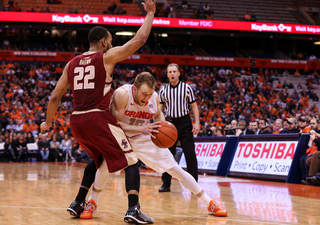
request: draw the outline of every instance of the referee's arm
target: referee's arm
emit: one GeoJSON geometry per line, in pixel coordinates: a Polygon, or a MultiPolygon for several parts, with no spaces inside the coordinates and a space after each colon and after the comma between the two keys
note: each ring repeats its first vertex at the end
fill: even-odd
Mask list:
{"type": "Polygon", "coordinates": [[[164,104],[161,104],[160,102],[159,107],[160,111],[163,112],[164,108],[164,104]]]}
{"type": "Polygon", "coordinates": [[[157,105],[158,109],[155,115],[154,114],[154,118],[155,122],[164,121],[165,121],[165,118],[163,112],[162,113],[163,108],[163,104],[160,104],[160,100],[158,95],[157,101],[157,105]]]}
{"type": "Polygon", "coordinates": [[[190,104],[191,108],[192,108],[193,114],[195,121],[195,123],[193,125],[193,129],[192,131],[194,135],[197,135],[198,134],[200,130],[200,126],[199,111],[198,107],[196,102],[194,102],[190,104]]]}

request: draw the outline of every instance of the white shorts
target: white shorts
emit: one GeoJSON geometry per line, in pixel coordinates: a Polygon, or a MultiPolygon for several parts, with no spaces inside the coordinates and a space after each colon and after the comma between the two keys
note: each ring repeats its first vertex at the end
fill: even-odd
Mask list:
{"type": "Polygon", "coordinates": [[[144,164],[156,171],[160,173],[163,173],[174,167],[177,163],[169,149],[165,148],[160,148],[155,145],[152,141],[150,136],[141,134],[133,137],[129,137],[129,140],[132,146],[133,151],[136,155],[136,157],[140,159],[144,164]]]}

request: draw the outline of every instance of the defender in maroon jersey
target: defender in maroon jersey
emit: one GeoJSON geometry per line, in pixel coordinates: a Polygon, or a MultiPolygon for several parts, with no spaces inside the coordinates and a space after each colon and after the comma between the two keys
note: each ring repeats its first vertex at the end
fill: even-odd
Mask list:
{"type": "MultiPolygon", "coordinates": [[[[50,97],[47,113],[46,121],[41,124],[41,132],[43,132],[51,127],[53,118],[60,102],[61,98],[70,85],[73,93],[73,110],[70,119],[70,126],[75,139],[88,153],[93,159],[95,163],[89,163],[85,170],[84,176],[76,199],[67,210],[73,215],[83,218],[92,218],[92,213],[96,211],[96,204],[100,192],[103,188],[109,177],[109,172],[115,172],[126,167],[126,189],[128,193],[129,208],[125,217],[125,222],[144,223],[153,223],[153,219],[141,213],[138,198],[140,183],[139,169],[136,164],[137,160],[133,152],[130,144],[120,125],[110,113],[108,109],[110,98],[110,92],[112,78],[112,74],[115,64],[126,59],[141,47],[146,41],[150,33],[154,16],[156,0],[146,0],[142,3],[147,14],[143,24],[132,39],[122,46],[112,48],[112,36],[105,28],[98,26],[92,28],[89,33],[88,37],[90,45],[89,51],[72,59],[65,67],[63,73],[50,97]],[[83,211],[85,200],[88,190],[93,182],[94,173],[95,175],[93,190],[85,210],[83,211]]],[[[150,133],[154,131],[154,127],[150,127],[150,133]]]]}

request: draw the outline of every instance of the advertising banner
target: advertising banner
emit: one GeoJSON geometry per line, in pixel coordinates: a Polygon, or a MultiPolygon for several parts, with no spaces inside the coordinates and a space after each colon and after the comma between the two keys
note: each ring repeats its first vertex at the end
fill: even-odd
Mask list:
{"type": "MultiPolygon", "coordinates": [[[[311,34],[320,35],[320,26],[310,25],[294,24],[272,23],[241,21],[217,20],[190,19],[180,18],[167,18],[155,17],[152,25],[156,27],[175,28],[183,28],[206,29],[220,30],[243,31],[263,32],[284,33],[311,34]]],[[[0,12],[0,21],[17,22],[55,23],[78,24],[86,24],[128,26],[141,26],[144,21],[144,17],[132,16],[105,15],[89,14],[42,13],[35,12],[0,12]]]]}
{"type": "MultiPolygon", "coordinates": [[[[198,169],[200,170],[204,170],[213,171],[217,169],[223,150],[224,150],[225,142],[195,142],[195,147],[196,155],[198,163],[198,169]]],[[[181,158],[179,164],[182,168],[186,168],[186,163],[185,158],[183,153],[182,152],[181,158]]]]}
{"type": "MultiPolygon", "coordinates": [[[[263,59],[223,57],[197,56],[184,56],[162,55],[137,55],[137,54],[129,57],[120,63],[125,64],[133,64],[156,65],[167,65],[171,63],[176,63],[180,65],[206,66],[227,67],[245,68],[249,67],[253,68],[296,69],[304,69],[306,64],[310,71],[320,69],[320,61],[293,60],[273,59],[263,59]]],[[[0,60],[9,61],[41,61],[64,62],[70,61],[76,54],[72,52],[58,52],[36,51],[0,51],[0,60]]]]}
{"type": "Polygon", "coordinates": [[[74,53],[68,52],[57,52],[37,51],[0,51],[0,60],[11,61],[38,61],[59,62],[67,62],[71,60],[75,55],[74,53]]]}
{"type": "Polygon", "coordinates": [[[298,141],[261,141],[257,142],[239,142],[236,151],[230,168],[230,172],[236,172],[256,174],[276,175],[287,176],[292,162],[297,145],[298,141]]]}

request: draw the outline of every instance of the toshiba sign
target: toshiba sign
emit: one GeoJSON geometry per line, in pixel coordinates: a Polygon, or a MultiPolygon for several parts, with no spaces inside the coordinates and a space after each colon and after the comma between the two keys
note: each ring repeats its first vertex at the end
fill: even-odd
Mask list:
{"type": "Polygon", "coordinates": [[[258,174],[281,175],[288,175],[291,164],[297,145],[298,141],[265,141],[263,142],[239,142],[230,168],[230,172],[254,173],[258,174]]]}
{"type": "MultiPolygon", "coordinates": [[[[198,163],[198,169],[209,170],[216,170],[220,160],[223,150],[224,150],[225,142],[197,142],[196,141],[195,146],[196,155],[198,163]]],[[[186,168],[186,163],[184,155],[182,154],[179,165],[183,168],[186,168]]]]}

